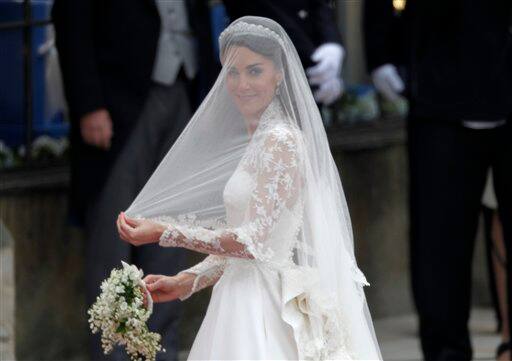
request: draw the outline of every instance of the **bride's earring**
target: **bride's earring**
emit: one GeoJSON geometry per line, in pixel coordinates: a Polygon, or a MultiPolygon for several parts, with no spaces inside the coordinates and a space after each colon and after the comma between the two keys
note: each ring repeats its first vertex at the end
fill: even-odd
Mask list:
{"type": "Polygon", "coordinates": [[[279,95],[280,93],[280,89],[281,83],[278,83],[275,91],[275,95],[279,95]]]}

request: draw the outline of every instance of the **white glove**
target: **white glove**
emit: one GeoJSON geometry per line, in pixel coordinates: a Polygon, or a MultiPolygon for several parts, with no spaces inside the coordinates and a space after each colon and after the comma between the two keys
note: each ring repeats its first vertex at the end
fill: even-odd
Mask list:
{"type": "Polygon", "coordinates": [[[311,59],[317,63],[315,66],[311,67],[306,70],[310,85],[320,85],[328,80],[332,78],[339,77],[341,73],[342,65],[344,59],[345,51],[341,45],[337,43],[325,43],[318,47],[311,56],[311,59]]]}
{"type": "Polygon", "coordinates": [[[344,89],[344,84],[342,79],[338,77],[333,77],[324,82],[320,84],[319,88],[314,92],[314,96],[315,100],[319,103],[324,103],[322,104],[328,105],[332,104],[341,94],[344,89]]]}
{"type": "Polygon", "coordinates": [[[344,88],[343,80],[340,77],[345,51],[343,47],[337,43],[325,43],[318,47],[310,58],[318,64],[307,69],[308,80],[311,85],[318,85],[318,89],[314,93],[315,100],[326,105],[333,103],[341,94],[344,88]]]}
{"type": "Polygon", "coordinates": [[[393,102],[397,100],[399,96],[399,93],[403,91],[405,87],[403,81],[399,75],[395,66],[391,64],[384,64],[374,70],[371,74],[372,80],[376,89],[388,100],[393,102]]]}

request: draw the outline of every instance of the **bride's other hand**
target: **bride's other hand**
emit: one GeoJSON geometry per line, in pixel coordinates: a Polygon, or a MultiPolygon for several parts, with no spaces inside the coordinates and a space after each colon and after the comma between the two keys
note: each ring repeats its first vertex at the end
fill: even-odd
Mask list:
{"type": "Polygon", "coordinates": [[[165,226],[149,220],[143,219],[138,219],[127,217],[122,211],[118,217],[116,222],[118,231],[121,239],[135,246],[158,242],[161,235],[165,231],[165,226]]]}
{"type": "Polygon", "coordinates": [[[147,275],[144,279],[147,288],[150,293],[154,303],[166,302],[175,300],[189,293],[192,287],[196,275],[189,273],[182,273],[175,276],[155,275],[147,275]]]}

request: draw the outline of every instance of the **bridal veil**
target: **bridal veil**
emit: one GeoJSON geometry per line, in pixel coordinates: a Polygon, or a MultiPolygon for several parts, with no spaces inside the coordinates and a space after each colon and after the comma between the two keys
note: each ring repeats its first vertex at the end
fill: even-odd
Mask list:
{"type": "MultiPolygon", "coordinates": [[[[257,17],[243,17],[233,22],[221,35],[219,39],[223,66],[219,77],[185,129],[127,211],[128,216],[148,218],[211,230],[229,227],[224,206],[223,191],[229,179],[242,160],[258,154],[258,147],[250,147],[255,141],[227,89],[226,79],[230,76],[230,65],[237,57],[236,49],[249,45],[271,59],[283,74],[272,101],[284,114],[282,121],[297,131],[299,139],[295,151],[299,153],[293,161],[300,174],[298,179],[289,179],[301,193],[301,221],[293,248],[293,260],[303,276],[302,296],[295,299],[294,306],[303,312],[307,320],[307,337],[311,344],[313,358],[336,358],[336,344],[343,341],[355,359],[381,359],[363,288],[368,283],[356,264],[351,223],[339,174],[331,153],[319,110],[314,100],[299,58],[291,40],[279,24],[269,19],[257,17]]],[[[265,246],[265,232],[245,232],[243,236],[239,234],[240,242],[246,244],[253,257],[263,262],[271,258],[265,246]]],[[[265,213],[266,209],[244,210],[249,214],[265,213]]],[[[267,190],[276,185],[270,182],[267,190]]],[[[269,227],[273,227],[271,222],[264,222],[269,227]]]]}

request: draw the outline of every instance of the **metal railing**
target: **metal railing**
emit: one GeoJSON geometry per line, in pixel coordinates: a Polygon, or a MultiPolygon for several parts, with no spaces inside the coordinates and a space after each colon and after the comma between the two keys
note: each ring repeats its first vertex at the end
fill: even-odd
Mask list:
{"type": "Polygon", "coordinates": [[[26,150],[24,156],[24,163],[28,166],[31,162],[31,147],[33,135],[33,97],[32,86],[33,82],[32,65],[33,58],[32,49],[32,29],[35,27],[48,25],[52,23],[51,19],[37,20],[32,20],[32,9],[30,0],[23,0],[23,20],[15,21],[0,22],[0,31],[9,31],[22,29],[22,40],[23,76],[23,122],[25,125],[25,144],[26,150]]]}

